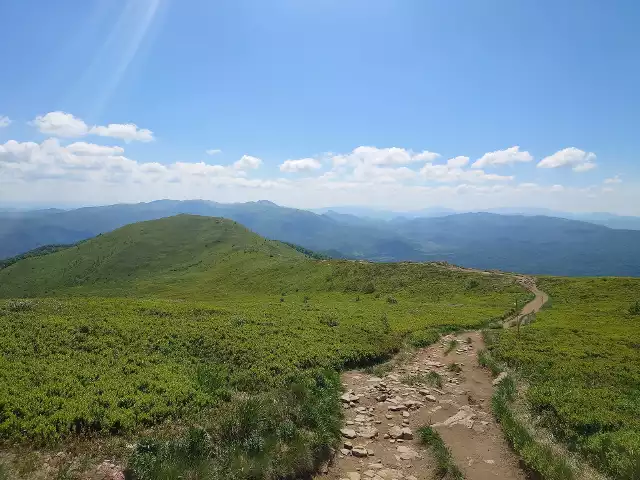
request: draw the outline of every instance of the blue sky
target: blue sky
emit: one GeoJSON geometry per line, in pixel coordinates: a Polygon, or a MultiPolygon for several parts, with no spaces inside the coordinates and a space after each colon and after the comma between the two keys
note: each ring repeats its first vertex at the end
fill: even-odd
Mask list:
{"type": "Polygon", "coordinates": [[[205,198],[223,201],[270,199],[284,204],[305,207],[352,204],[410,209],[438,205],[453,207],[540,206],[569,210],[603,210],[640,215],[640,60],[639,5],[632,1],[567,0],[558,1],[298,0],[236,0],[232,2],[196,0],[69,0],[64,2],[20,1],[1,4],[0,54],[5,67],[0,78],[0,174],[0,203],[94,204],[172,198],[205,198]]]}

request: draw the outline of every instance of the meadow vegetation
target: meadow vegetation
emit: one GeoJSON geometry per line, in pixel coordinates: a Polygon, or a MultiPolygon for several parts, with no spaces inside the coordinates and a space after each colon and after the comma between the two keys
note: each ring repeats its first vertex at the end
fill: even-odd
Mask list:
{"type": "Polygon", "coordinates": [[[45,445],[81,436],[137,435],[145,431],[129,462],[131,478],[286,478],[315,469],[338,439],[340,385],[335,372],[344,368],[374,366],[407,344],[422,345],[437,340],[440,333],[482,326],[508,313],[516,300],[524,301],[529,295],[507,277],[456,271],[432,264],[378,264],[318,259],[309,252],[262,238],[230,220],[189,216],[180,216],[128,226],[49,255],[24,258],[0,271],[0,326],[0,440],[45,445]],[[160,426],[175,422],[181,433],[163,437],[160,426]]]}
{"type": "Polygon", "coordinates": [[[449,450],[446,446],[439,433],[430,426],[423,426],[418,432],[421,443],[431,448],[436,461],[437,466],[436,473],[438,477],[444,480],[464,480],[464,475],[461,470],[457,467],[449,450]]]}
{"type": "MultiPolygon", "coordinates": [[[[517,370],[527,381],[526,398],[534,417],[572,450],[582,455],[593,467],[617,479],[640,479],[640,321],[634,313],[634,306],[640,290],[640,280],[625,278],[540,278],[538,286],[551,296],[552,304],[537,314],[536,321],[522,328],[519,335],[514,330],[492,331],[497,340],[491,348],[493,356],[517,370]]],[[[485,358],[484,362],[491,366],[491,359],[485,358]]]]}

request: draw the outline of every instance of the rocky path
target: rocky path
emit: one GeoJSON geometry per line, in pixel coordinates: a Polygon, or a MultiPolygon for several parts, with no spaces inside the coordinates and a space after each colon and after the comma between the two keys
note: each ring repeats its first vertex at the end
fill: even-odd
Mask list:
{"type": "MultiPolygon", "coordinates": [[[[343,445],[331,466],[317,479],[380,480],[423,480],[436,478],[434,461],[429,449],[420,445],[418,428],[429,425],[438,431],[451,453],[456,464],[468,480],[503,479],[525,479],[526,475],[519,466],[519,458],[509,447],[491,412],[491,398],[493,391],[493,381],[490,374],[478,364],[477,353],[484,345],[481,332],[476,331],[443,337],[439,343],[420,350],[407,362],[396,366],[382,378],[359,371],[346,372],[343,376],[343,383],[347,392],[343,398],[346,422],[342,431],[343,445]],[[436,384],[439,377],[441,385],[436,384]]],[[[539,310],[547,298],[527,276],[517,279],[535,294],[536,298],[522,309],[521,316],[539,310]]]]}

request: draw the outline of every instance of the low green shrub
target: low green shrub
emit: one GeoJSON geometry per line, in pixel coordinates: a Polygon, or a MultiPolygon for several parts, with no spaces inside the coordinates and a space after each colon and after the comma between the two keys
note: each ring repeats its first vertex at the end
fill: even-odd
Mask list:
{"type": "Polygon", "coordinates": [[[567,461],[561,456],[554,453],[552,449],[536,441],[524,425],[516,418],[510,406],[515,397],[516,389],[515,383],[511,377],[506,377],[497,387],[492,398],[492,407],[494,414],[501,425],[503,432],[514,449],[521,457],[527,466],[539,474],[546,480],[574,480],[576,476],[567,461]]]}
{"type": "Polygon", "coordinates": [[[438,432],[428,425],[419,429],[418,434],[422,444],[431,447],[437,464],[436,474],[442,479],[453,480],[463,480],[464,476],[461,470],[455,464],[450,451],[446,446],[438,432]]]}
{"type": "Polygon", "coordinates": [[[247,397],[238,397],[218,408],[205,427],[192,428],[179,438],[170,440],[145,439],[139,442],[128,463],[127,476],[132,480],[146,480],[192,478],[216,480],[233,480],[298,478],[310,475],[324,462],[328,460],[339,439],[341,412],[339,397],[341,387],[338,375],[334,372],[321,372],[296,379],[287,387],[247,397]]]}
{"type": "Polygon", "coordinates": [[[437,342],[440,337],[440,335],[438,331],[434,329],[425,329],[412,332],[408,337],[408,343],[412,346],[416,348],[422,348],[428,346],[437,342]]]}

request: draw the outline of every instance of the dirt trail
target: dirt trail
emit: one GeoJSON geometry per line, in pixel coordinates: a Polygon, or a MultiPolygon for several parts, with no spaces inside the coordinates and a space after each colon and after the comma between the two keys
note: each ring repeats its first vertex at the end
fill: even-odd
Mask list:
{"type": "MultiPolygon", "coordinates": [[[[491,375],[478,364],[477,353],[484,345],[481,332],[475,331],[444,337],[439,343],[420,350],[407,362],[397,365],[382,378],[358,371],[346,372],[343,376],[343,383],[347,392],[343,398],[346,423],[343,430],[344,446],[335,458],[333,465],[317,479],[382,480],[422,480],[438,478],[435,474],[435,463],[429,449],[420,445],[418,431],[421,426],[430,425],[438,431],[451,452],[456,465],[462,470],[467,480],[504,479],[524,480],[527,476],[519,466],[519,458],[509,447],[491,412],[490,404],[493,388],[491,375]],[[441,388],[421,382],[410,386],[410,379],[423,380],[431,372],[436,372],[442,380],[441,388]],[[451,371],[449,367],[453,362],[459,366],[459,372],[451,371]],[[454,339],[458,344],[447,354],[447,350],[454,339]]],[[[535,294],[535,299],[525,305],[517,317],[538,311],[548,299],[547,295],[536,287],[533,278],[517,275],[516,280],[535,294]]]]}

